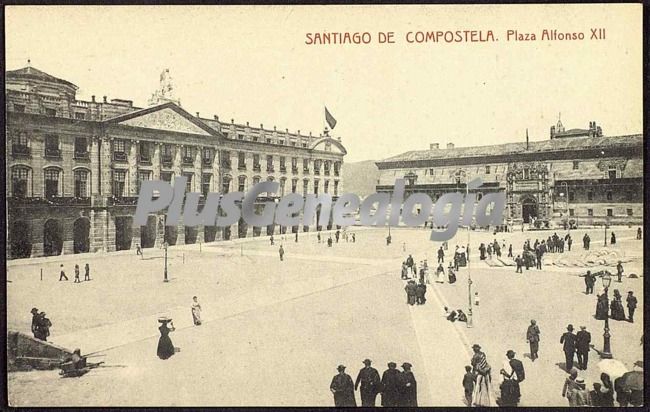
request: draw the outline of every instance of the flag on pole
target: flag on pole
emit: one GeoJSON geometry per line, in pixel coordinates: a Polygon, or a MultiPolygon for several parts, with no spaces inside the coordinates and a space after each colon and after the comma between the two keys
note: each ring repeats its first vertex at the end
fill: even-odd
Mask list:
{"type": "Polygon", "coordinates": [[[337,121],[336,120],[328,110],[326,106],[325,109],[325,118],[327,123],[331,129],[335,129],[334,128],[337,123],[337,121]]]}

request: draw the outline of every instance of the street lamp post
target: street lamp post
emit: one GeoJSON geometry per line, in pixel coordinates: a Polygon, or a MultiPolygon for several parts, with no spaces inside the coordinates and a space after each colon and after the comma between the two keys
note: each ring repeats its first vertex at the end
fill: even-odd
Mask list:
{"type": "Polygon", "coordinates": [[[603,336],[604,340],[603,349],[601,353],[601,358],[607,359],[611,359],[613,357],[611,351],[610,342],[610,338],[609,319],[609,310],[608,289],[611,283],[611,277],[607,271],[601,278],[603,284],[606,300],[607,307],[606,308],[605,315],[604,334],[603,336]]]}
{"type": "Polygon", "coordinates": [[[608,225],[607,221],[605,221],[604,226],[604,245],[606,248],[607,244],[607,231],[608,225]]]}
{"type": "MultiPolygon", "coordinates": [[[[468,304],[467,325],[468,329],[473,327],[473,320],[472,297],[472,289],[471,287],[472,283],[470,265],[469,252],[469,248],[466,252],[466,260],[468,275],[468,304]]],[[[466,199],[468,198],[469,190],[469,178],[465,172],[466,184],[466,199]]],[[[467,227],[467,241],[468,249],[470,244],[470,230],[471,222],[467,227]]]]}
{"type": "Polygon", "coordinates": [[[168,244],[165,240],[163,244],[164,254],[164,282],[168,282],[169,281],[168,279],[167,260],[167,254],[168,244]]]}

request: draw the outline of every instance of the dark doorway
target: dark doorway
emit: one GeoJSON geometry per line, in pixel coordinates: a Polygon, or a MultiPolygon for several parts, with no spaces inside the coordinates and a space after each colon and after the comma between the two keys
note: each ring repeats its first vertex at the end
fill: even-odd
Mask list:
{"type": "Polygon", "coordinates": [[[45,222],[44,229],[43,251],[45,256],[51,256],[60,255],[62,251],[63,243],[63,228],[61,222],[57,220],[51,219],[45,222]]]}
{"type": "Polygon", "coordinates": [[[132,217],[126,216],[119,216],[115,218],[115,245],[116,251],[123,250],[127,250],[131,248],[132,238],[132,217]]]}
{"type": "Polygon", "coordinates": [[[230,240],[231,238],[231,226],[226,226],[228,227],[224,227],[223,232],[223,239],[226,240],[230,240]]]}
{"type": "Polygon", "coordinates": [[[244,219],[242,218],[239,219],[238,228],[238,238],[244,238],[246,237],[247,227],[248,226],[244,219]]]}
{"type": "Polygon", "coordinates": [[[305,225],[304,227],[303,225],[303,232],[308,232],[309,230],[309,226],[305,225]]]}
{"type": "Polygon", "coordinates": [[[270,236],[274,234],[274,231],[275,225],[272,224],[267,226],[266,233],[267,236],[270,236]]]}
{"type": "Polygon", "coordinates": [[[170,246],[175,245],[177,241],[177,227],[175,226],[165,226],[164,237],[164,241],[170,246]]]}
{"type": "Polygon", "coordinates": [[[216,240],[217,228],[216,226],[205,226],[204,229],[204,241],[207,242],[212,242],[216,240]]]}
{"type": "Polygon", "coordinates": [[[257,237],[261,236],[262,228],[260,227],[254,226],[253,229],[253,237],[257,237]]]}
{"type": "Polygon", "coordinates": [[[26,258],[31,256],[31,244],[30,235],[31,233],[29,225],[25,222],[21,221],[16,221],[11,225],[10,236],[11,258],[26,258]]]}
{"type": "Polygon", "coordinates": [[[522,216],[524,223],[530,223],[533,217],[537,217],[537,204],[535,200],[531,198],[527,198],[522,201],[522,216]]]}
{"type": "Polygon", "coordinates": [[[299,226],[292,226],[292,232],[293,234],[298,233],[299,229],[299,226]]]}
{"type": "Polygon", "coordinates": [[[89,252],[90,240],[89,236],[90,234],[90,222],[88,218],[83,217],[75,220],[73,230],[74,241],[73,244],[73,250],[75,254],[80,253],[85,253],[89,252]]]}
{"type": "Polygon", "coordinates": [[[155,215],[150,215],[147,219],[147,224],[141,227],[141,239],[140,244],[142,248],[150,248],[154,247],[156,238],[157,226],[158,219],[155,215]]]}
{"type": "Polygon", "coordinates": [[[185,226],[185,244],[195,244],[197,240],[198,232],[197,228],[195,227],[185,226]]]}

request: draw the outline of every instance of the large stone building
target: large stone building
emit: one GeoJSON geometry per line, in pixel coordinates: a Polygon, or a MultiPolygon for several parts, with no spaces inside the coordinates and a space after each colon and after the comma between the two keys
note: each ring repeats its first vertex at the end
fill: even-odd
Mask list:
{"type": "MultiPolygon", "coordinates": [[[[133,227],[133,220],[140,183],[144,180],[162,180],[170,182],[177,176],[187,176],[187,191],[206,193],[213,192],[246,191],[259,181],[276,180],[281,186],[276,198],[290,192],[304,193],[330,193],[335,199],[341,190],[340,170],[346,151],[340,140],[330,137],[327,131],[317,136],[252,126],[220,121],[217,115],[210,119],[187,113],[174,96],[168,71],[162,72],[160,89],[153,95],[148,108],[135,107],[132,101],[117,99],[82,101],[76,99],[77,86],[29,66],[22,69],[6,72],[6,159],[8,214],[8,258],[32,257],[74,253],[131,249],[137,246],[154,247],[166,240],[170,245],[265,235],[277,232],[309,231],[309,226],[288,228],[248,227],[242,219],[231,228],[165,226],[164,213],[150,216],[147,226],[133,227]]],[[[274,200],[259,198],[260,202],[274,200]]]]}
{"type": "Polygon", "coordinates": [[[478,199],[485,192],[505,192],[507,201],[505,221],[513,224],[535,220],[557,224],[571,223],[579,225],[626,224],[643,224],[643,135],[614,136],[605,137],[596,122],[590,122],[588,129],[565,130],[559,119],[557,125],[550,128],[550,140],[529,142],[527,137],[523,142],[483,146],[457,148],[450,142],[445,149],[432,143],[429,150],[411,151],[376,162],[381,174],[377,183],[377,192],[392,192],[395,179],[404,178],[407,182],[407,193],[420,192],[428,194],[434,202],[443,194],[449,192],[465,192],[465,183],[479,176],[485,184],[476,190],[478,199]]]}

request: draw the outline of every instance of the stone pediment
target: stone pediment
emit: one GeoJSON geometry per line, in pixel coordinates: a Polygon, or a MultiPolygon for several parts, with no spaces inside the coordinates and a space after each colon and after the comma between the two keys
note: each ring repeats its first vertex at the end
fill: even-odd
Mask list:
{"type": "Polygon", "coordinates": [[[121,125],[174,132],[193,134],[208,136],[219,134],[217,132],[179,107],[171,103],[168,103],[163,105],[146,109],[120,116],[109,121],[121,125]]]}

